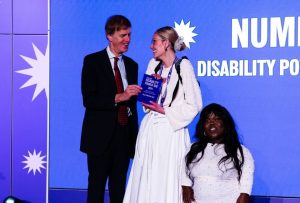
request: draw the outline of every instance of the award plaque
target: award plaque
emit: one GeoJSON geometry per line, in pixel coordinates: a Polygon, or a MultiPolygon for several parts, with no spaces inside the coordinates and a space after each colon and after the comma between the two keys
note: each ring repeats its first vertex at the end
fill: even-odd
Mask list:
{"type": "Polygon", "coordinates": [[[163,80],[161,79],[157,79],[153,76],[145,74],[144,75],[141,86],[142,87],[142,91],[141,92],[138,96],[138,101],[148,104],[150,104],[150,101],[157,102],[157,100],[161,90],[163,80]]]}

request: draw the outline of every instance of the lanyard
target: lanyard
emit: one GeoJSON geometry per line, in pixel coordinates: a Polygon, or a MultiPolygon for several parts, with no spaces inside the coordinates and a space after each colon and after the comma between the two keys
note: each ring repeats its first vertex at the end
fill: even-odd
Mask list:
{"type": "MultiPolygon", "coordinates": [[[[171,67],[170,68],[168,75],[165,82],[166,82],[166,87],[164,92],[161,96],[160,102],[160,106],[163,106],[163,104],[166,98],[167,92],[167,87],[170,80],[171,75],[173,68],[174,65],[177,60],[178,60],[176,56],[171,67]]],[[[163,68],[163,64],[161,64],[160,69],[158,73],[161,75],[162,73],[163,68]]]]}

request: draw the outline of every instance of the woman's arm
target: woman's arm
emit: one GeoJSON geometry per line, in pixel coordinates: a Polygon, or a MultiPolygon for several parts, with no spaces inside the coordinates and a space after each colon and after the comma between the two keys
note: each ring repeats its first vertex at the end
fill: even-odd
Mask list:
{"type": "MultiPolygon", "coordinates": [[[[180,74],[182,77],[182,84],[180,84],[179,89],[176,96],[174,101],[170,107],[166,106],[164,107],[165,113],[174,130],[178,130],[185,127],[190,124],[195,117],[200,111],[202,108],[202,102],[201,91],[194,72],[192,65],[189,60],[183,59],[180,65],[180,74]]],[[[177,80],[171,84],[175,87],[177,80]]],[[[170,91],[169,97],[170,99],[172,95],[172,91],[170,91]]],[[[173,74],[177,74],[175,70],[173,74]]]]}
{"type": "Polygon", "coordinates": [[[242,173],[240,181],[240,195],[237,200],[237,203],[246,203],[250,202],[250,195],[252,190],[254,171],[254,160],[250,152],[246,147],[242,146],[244,157],[244,164],[242,168],[242,173]]]}

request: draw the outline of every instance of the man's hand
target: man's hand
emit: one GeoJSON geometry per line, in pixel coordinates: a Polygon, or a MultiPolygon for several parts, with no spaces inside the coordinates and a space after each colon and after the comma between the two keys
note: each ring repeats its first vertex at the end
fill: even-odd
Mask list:
{"type": "Polygon", "coordinates": [[[137,95],[141,92],[142,88],[138,85],[128,85],[124,92],[122,93],[116,94],[115,98],[115,102],[118,103],[128,101],[132,96],[136,96],[137,95]]]}
{"type": "Polygon", "coordinates": [[[249,194],[244,193],[240,193],[240,194],[237,200],[237,203],[249,203],[250,202],[250,198],[249,194]]]}
{"type": "Polygon", "coordinates": [[[182,186],[182,192],[183,202],[186,203],[190,203],[196,200],[194,198],[194,193],[192,187],[188,186],[182,186]]]}

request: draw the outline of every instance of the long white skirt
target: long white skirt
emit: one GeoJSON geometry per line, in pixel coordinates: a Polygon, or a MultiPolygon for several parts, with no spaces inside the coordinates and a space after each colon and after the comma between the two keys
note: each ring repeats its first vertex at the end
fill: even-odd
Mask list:
{"type": "Polygon", "coordinates": [[[153,112],[150,112],[143,118],[137,140],[136,151],[123,203],[181,203],[182,199],[181,182],[180,183],[181,170],[185,154],[190,145],[190,139],[187,127],[177,131],[173,131],[165,115],[153,112]]]}

